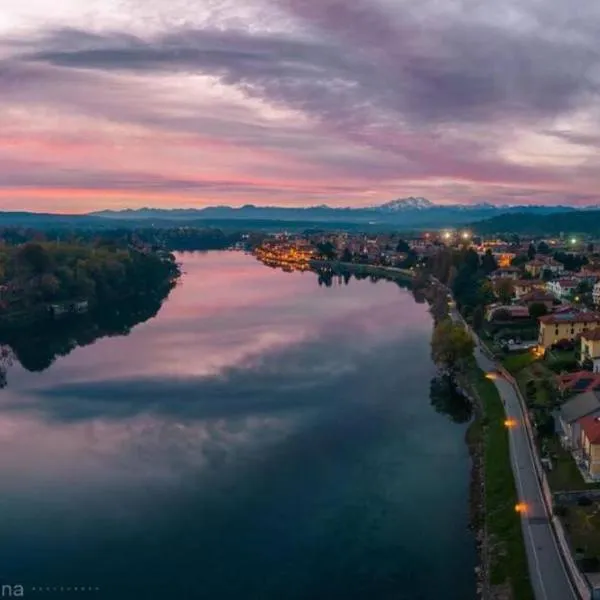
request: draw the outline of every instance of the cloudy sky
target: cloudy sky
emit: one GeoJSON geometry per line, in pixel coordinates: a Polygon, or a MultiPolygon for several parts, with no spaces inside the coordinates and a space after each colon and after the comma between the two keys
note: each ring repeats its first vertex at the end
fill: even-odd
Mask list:
{"type": "Polygon", "coordinates": [[[107,208],[146,206],[200,206],[213,204],[368,205],[410,195],[422,195],[436,202],[559,203],[586,204],[600,202],[600,2],[593,0],[504,0],[498,3],[481,0],[223,0],[0,0],[0,208],[76,212],[107,208]]]}

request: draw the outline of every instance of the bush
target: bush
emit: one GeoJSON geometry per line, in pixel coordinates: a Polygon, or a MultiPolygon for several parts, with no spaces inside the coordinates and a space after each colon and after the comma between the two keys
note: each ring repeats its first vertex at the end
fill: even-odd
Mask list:
{"type": "Polygon", "coordinates": [[[554,514],[558,517],[565,517],[568,513],[568,509],[566,506],[562,505],[558,505],[554,507],[554,514]]]}

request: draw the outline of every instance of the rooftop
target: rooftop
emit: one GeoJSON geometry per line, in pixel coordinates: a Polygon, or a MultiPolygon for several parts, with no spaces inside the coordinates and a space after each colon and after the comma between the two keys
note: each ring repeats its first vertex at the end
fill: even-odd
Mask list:
{"type": "Polygon", "coordinates": [[[539,321],[544,324],[577,323],[600,323],[600,314],[590,312],[584,313],[574,313],[570,312],[568,313],[555,313],[550,315],[546,315],[539,318],[539,321]]]}
{"type": "Polygon", "coordinates": [[[600,327],[596,327],[596,328],[589,330],[584,331],[581,336],[583,338],[590,341],[600,341],[600,327]]]}
{"type": "Polygon", "coordinates": [[[584,432],[590,443],[595,444],[600,443],[600,417],[589,415],[581,418],[578,422],[581,428],[584,432]]]}

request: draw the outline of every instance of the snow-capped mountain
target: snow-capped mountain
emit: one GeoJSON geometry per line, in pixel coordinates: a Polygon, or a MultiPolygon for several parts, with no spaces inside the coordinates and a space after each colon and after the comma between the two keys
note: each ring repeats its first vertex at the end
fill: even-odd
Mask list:
{"type": "Polygon", "coordinates": [[[386,212],[395,212],[409,210],[426,210],[435,207],[434,203],[422,197],[409,197],[407,198],[394,200],[375,207],[378,210],[386,212]]]}

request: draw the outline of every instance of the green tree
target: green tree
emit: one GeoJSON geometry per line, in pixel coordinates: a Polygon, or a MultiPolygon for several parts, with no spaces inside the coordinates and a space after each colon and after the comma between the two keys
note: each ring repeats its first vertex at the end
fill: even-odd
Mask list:
{"type": "Polygon", "coordinates": [[[550,249],[549,245],[545,242],[541,240],[537,247],[537,253],[546,255],[550,254],[550,249]]]}
{"type": "Polygon", "coordinates": [[[344,250],[342,253],[341,257],[341,261],[344,262],[348,263],[352,262],[353,257],[352,254],[348,248],[344,248],[344,250]]]}
{"type": "Polygon", "coordinates": [[[532,243],[530,243],[528,248],[527,255],[529,260],[533,260],[535,257],[537,252],[536,249],[535,245],[532,243]]]}
{"type": "Polygon", "coordinates": [[[514,284],[512,280],[507,278],[499,280],[496,284],[496,294],[499,300],[503,304],[510,304],[514,295],[514,284]]]}
{"type": "Polygon", "coordinates": [[[52,264],[51,257],[47,251],[41,244],[33,242],[29,242],[20,247],[16,254],[17,263],[21,265],[27,270],[36,275],[41,275],[49,271],[52,264]]]}
{"type": "Polygon", "coordinates": [[[472,326],[474,330],[478,332],[482,329],[484,322],[484,306],[479,305],[474,308],[472,319],[472,326]]]}
{"type": "Polygon", "coordinates": [[[482,256],[481,267],[485,274],[490,274],[498,268],[497,262],[492,253],[490,249],[487,249],[483,257],[482,256]]]}
{"type": "Polygon", "coordinates": [[[453,374],[463,369],[472,357],[474,349],[474,342],[471,336],[463,326],[454,323],[449,319],[445,319],[436,324],[434,329],[431,342],[432,358],[436,364],[453,374]]]}
{"type": "Polygon", "coordinates": [[[401,239],[398,242],[396,249],[397,252],[401,252],[406,253],[410,251],[410,246],[405,240],[401,239]]]}
{"type": "Polygon", "coordinates": [[[332,260],[336,258],[336,250],[334,245],[329,241],[317,244],[317,249],[320,255],[327,260],[332,260]]]}
{"type": "Polygon", "coordinates": [[[529,307],[529,314],[531,318],[536,319],[547,314],[548,310],[545,304],[540,302],[533,302],[529,307]]]}

